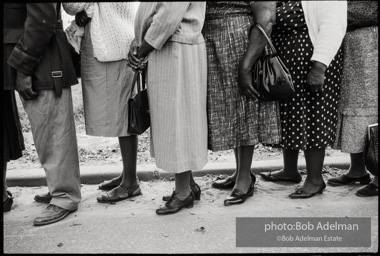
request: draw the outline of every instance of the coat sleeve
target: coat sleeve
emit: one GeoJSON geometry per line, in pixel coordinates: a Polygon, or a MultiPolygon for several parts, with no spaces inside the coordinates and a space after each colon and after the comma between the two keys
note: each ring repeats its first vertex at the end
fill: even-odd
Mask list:
{"type": "Polygon", "coordinates": [[[156,8],[156,12],[153,18],[152,22],[146,33],[144,38],[146,42],[152,46],[157,49],[161,49],[165,42],[175,33],[184,17],[184,16],[190,5],[190,2],[158,2],[156,8]]]}
{"type": "Polygon", "coordinates": [[[316,23],[318,28],[318,32],[314,46],[313,56],[312,56],[311,60],[315,60],[320,62],[324,64],[328,67],[338,51],[341,45],[346,32],[347,24],[347,1],[322,1],[317,3],[316,14],[316,23]]]}
{"type": "Polygon", "coordinates": [[[24,25],[24,30],[23,34],[19,40],[7,61],[8,64],[17,70],[29,75],[33,74],[44,52],[48,47],[50,41],[55,32],[55,28],[57,21],[57,3],[30,3],[26,5],[27,11],[27,16],[24,25]]]}

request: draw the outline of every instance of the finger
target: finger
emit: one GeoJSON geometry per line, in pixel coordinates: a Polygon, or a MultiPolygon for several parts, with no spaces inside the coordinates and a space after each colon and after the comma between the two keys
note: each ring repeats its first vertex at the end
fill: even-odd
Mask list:
{"type": "Polygon", "coordinates": [[[36,93],[32,91],[32,90],[28,88],[29,89],[24,90],[23,92],[25,96],[28,100],[35,98],[36,94],[36,93]]]}
{"type": "Polygon", "coordinates": [[[252,92],[258,97],[256,98],[260,98],[260,94],[254,87],[250,88],[254,91],[252,92]]]}
{"type": "Polygon", "coordinates": [[[130,58],[130,60],[134,63],[141,63],[142,62],[138,57],[137,59],[137,55],[133,55],[133,53],[130,58]]]}
{"type": "Polygon", "coordinates": [[[248,91],[249,98],[254,101],[256,101],[260,98],[258,96],[253,93],[249,92],[248,91]]]}
{"type": "Polygon", "coordinates": [[[24,91],[20,91],[21,96],[23,97],[25,101],[29,100],[32,98],[24,91]]]}
{"type": "Polygon", "coordinates": [[[139,63],[137,63],[130,61],[129,64],[131,67],[136,68],[139,66],[139,63]]]}
{"type": "Polygon", "coordinates": [[[29,99],[33,99],[37,97],[37,93],[35,92],[30,88],[29,87],[26,91],[26,93],[29,97],[29,99]]]}
{"type": "Polygon", "coordinates": [[[311,92],[315,94],[322,92],[322,91],[319,85],[313,84],[311,84],[310,87],[310,92],[311,92]]]}
{"type": "Polygon", "coordinates": [[[23,99],[24,100],[26,101],[27,99],[22,91],[18,91],[19,94],[23,99]]]}
{"type": "Polygon", "coordinates": [[[138,65],[135,65],[131,63],[129,65],[132,69],[136,70],[134,69],[138,69],[138,65]]]}
{"type": "Polygon", "coordinates": [[[253,95],[256,97],[254,98],[258,98],[260,97],[260,93],[253,87],[253,84],[248,82],[247,84],[246,82],[246,88],[247,92],[251,95],[253,95]]]}
{"type": "Polygon", "coordinates": [[[138,58],[132,57],[130,57],[129,60],[130,64],[134,66],[138,66],[142,63],[141,62],[138,58]]]}
{"type": "Polygon", "coordinates": [[[246,88],[245,91],[246,95],[253,100],[258,100],[258,96],[260,95],[256,95],[250,88],[246,88]]]}

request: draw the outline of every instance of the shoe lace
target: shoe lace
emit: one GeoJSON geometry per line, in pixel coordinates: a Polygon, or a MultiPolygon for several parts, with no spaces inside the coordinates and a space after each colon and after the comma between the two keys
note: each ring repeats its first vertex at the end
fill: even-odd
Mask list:
{"type": "Polygon", "coordinates": [[[175,192],[174,190],[171,196],[167,202],[167,204],[171,204],[175,199],[175,192]]]}

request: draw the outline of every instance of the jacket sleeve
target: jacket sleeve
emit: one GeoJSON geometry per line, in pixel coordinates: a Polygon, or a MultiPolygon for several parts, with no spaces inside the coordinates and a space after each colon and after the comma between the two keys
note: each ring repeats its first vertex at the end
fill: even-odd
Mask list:
{"type": "Polygon", "coordinates": [[[314,46],[313,56],[312,56],[311,60],[316,60],[324,64],[328,67],[338,51],[341,45],[346,32],[347,26],[347,1],[322,1],[317,3],[316,14],[316,21],[318,29],[318,32],[314,46]]]}
{"type": "Polygon", "coordinates": [[[27,11],[27,16],[24,25],[24,30],[23,34],[19,40],[7,61],[8,64],[17,70],[29,75],[32,75],[38,64],[42,55],[47,48],[52,37],[55,32],[55,28],[57,21],[57,3],[30,3],[26,5],[27,11]]]}
{"type": "Polygon", "coordinates": [[[144,38],[146,42],[152,46],[157,49],[161,49],[165,42],[175,33],[184,17],[184,16],[190,5],[190,2],[158,2],[156,8],[156,12],[153,18],[152,22],[146,33],[144,38]]]}

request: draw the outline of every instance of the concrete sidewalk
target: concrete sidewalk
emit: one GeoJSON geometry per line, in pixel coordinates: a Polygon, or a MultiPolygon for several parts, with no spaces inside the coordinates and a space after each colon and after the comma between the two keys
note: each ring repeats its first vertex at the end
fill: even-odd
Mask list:
{"type": "MultiPolygon", "coordinates": [[[[7,171],[7,185],[11,187],[14,186],[24,186],[28,187],[41,186],[46,186],[45,172],[43,168],[36,169],[19,169],[7,171]]],[[[105,180],[113,178],[119,175],[122,169],[122,164],[118,165],[83,166],[80,167],[82,185],[83,184],[98,184],[105,180]]],[[[223,174],[232,174],[236,167],[235,162],[225,162],[221,163],[209,163],[201,170],[197,170],[193,171],[193,176],[198,177],[210,174],[214,175],[223,174]]],[[[155,164],[150,164],[148,165],[139,165],[137,168],[138,176],[141,181],[149,181],[159,177],[167,179],[175,175],[156,168],[155,164]]],[[[252,166],[252,171],[257,174],[261,172],[278,170],[283,168],[283,159],[277,159],[275,160],[253,161],[252,166]]],[[[348,154],[347,156],[331,157],[325,157],[324,166],[328,166],[343,169],[347,169],[350,164],[350,158],[348,154]]],[[[298,164],[300,170],[305,169],[306,165],[304,158],[300,158],[298,164]]]]}

